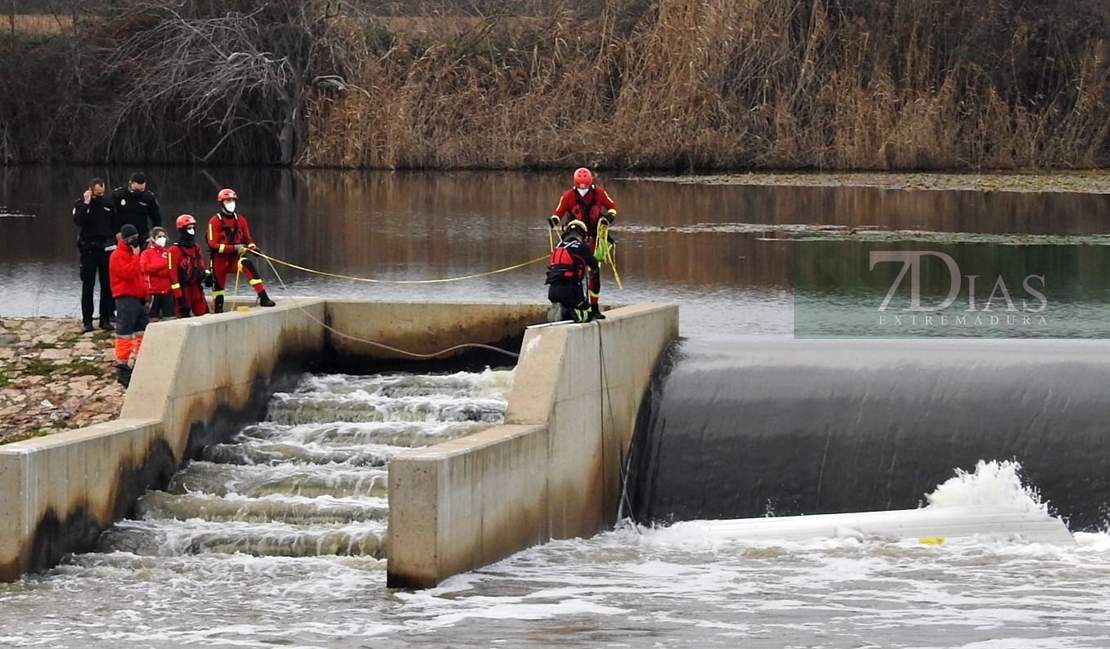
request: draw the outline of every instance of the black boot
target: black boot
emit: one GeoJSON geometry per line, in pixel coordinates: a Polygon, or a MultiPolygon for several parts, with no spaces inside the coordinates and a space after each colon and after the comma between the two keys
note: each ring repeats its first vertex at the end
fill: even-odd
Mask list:
{"type": "Polygon", "coordinates": [[[259,291],[258,295],[260,306],[265,307],[272,307],[276,305],[274,301],[270,299],[266,291],[264,290],[260,292],[259,291]]]}
{"type": "Polygon", "coordinates": [[[88,320],[83,322],[82,333],[88,333],[94,331],[94,327],[92,321],[88,320]]]}
{"type": "Polygon", "coordinates": [[[223,313],[224,298],[223,294],[214,298],[214,302],[213,309],[214,313],[223,313]]]}
{"type": "Polygon", "coordinates": [[[600,310],[598,305],[594,304],[591,310],[591,320],[603,320],[607,318],[600,310]]]}
{"type": "Polygon", "coordinates": [[[123,387],[128,388],[133,369],[125,363],[116,363],[117,375],[117,380],[123,387]]]}
{"type": "Polygon", "coordinates": [[[114,327],[109,320],[105,318],[101,318],[99,324],[99,328],[106,331],[114,331],[114,327]]]}

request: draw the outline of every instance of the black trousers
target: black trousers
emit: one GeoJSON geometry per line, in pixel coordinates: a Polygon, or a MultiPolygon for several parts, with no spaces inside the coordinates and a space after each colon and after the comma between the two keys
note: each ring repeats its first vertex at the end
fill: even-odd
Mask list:
{"type": "Polygon", "coordinates": [[[176,318],[176,303],[173,293],[165,293],[163,294],[155,294],[151,296],[148,309],[148,316],[151,320],[172,319],[176,318]]]}
{"type": "Polygon", "coordinates": [[[131,337],[138,333],[143,333],[149,324],[149,316],[145,305],[139,298],[128,296],[122,296],[114,300],[117,310],[116,336],[121,337],[131,337]]]}
{"type": "Polygon", "coordinates": [[[585,322],[584,311],[590,310],[590,304],[585,298],[581,282],[556,282],[549,285],[548,294],[548,299],[554,304],[560,305],[562,309],[561,313],[555,316],[559,319],[567,319],[579,322],[585,322]]]}
{"type": "Polygon", "coordinates": [[[93,244],[86,243],[79,244],[80,254],[80,276],[82,283],[81,303],[83,323],[91,323],[93,319],[93,298],[94,286],[98,278],[100,283],[99,316],[101,321],[107,322],[114,312],[114,303],[111,292],[109,273],[109,260],[111,252],[104,249],[106,244],[97,243],[93,244]]]}

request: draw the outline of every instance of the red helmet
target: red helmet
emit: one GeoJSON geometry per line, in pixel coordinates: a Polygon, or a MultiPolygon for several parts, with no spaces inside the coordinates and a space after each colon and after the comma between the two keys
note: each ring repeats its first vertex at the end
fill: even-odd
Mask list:
{"type": "Polygon", "coordinates": [[[176,218],[176,228],[179,230],[183,229],[191,225],[196,226],[196,219],[192,215],[188,214],[183,214],[176,218]]]}
{"type": "Polygon", "coordinates": [[[574,172],[573,181],[576,188],[589,188],[593,183],[592,175],[589,169],[582,167],[584,168],[579,168],[574,172]]]}
{"type": "Polygon", "coordinates": [[[230,200],[237,200],[237,195],[235,191],[229,188],[224,188],[219,191],[217,199],[220,203],[230,200]]]}

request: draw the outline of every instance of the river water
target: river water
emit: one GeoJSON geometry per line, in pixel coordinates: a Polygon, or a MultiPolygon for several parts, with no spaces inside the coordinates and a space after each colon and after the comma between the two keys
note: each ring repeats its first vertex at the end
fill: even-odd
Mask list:
{"type": "MultiPolygon", "coordinates": [[[[707,540],[687,526],[648,530],[628,524],[594,538],[552,542],[422,592],[386,589],[381,547],[384,530],[384,463],[396,452],[497,424],[513,376],[511,370],[448,375],[306,376],[294,392],[274,396],[267,417],[178,475],[169,491],[146,496],[141,519],[122,523],[102,537],[98,551],[74,557],[52,571],[0,586],[0,646],[27,647],[742,647],[875,647],[1064,648],[1110,646],[1110,534],[1078,533],[1073,547],[982,540],[952,541],[938,546],[851,537],[788,543],[707,540]]],[[[742,338],[857,334],[860,311],[877,327],[875,290],[849,290],[840,270],[879,247],[945,252],[964,268],[985,257],[994,265],[959,274],[1004,277],[1017,306],[1036,297],[1018,290],[1027,275],[1044,276],[1045,324],[884,329],[878,335],[1102,336],[1106,259],[1101,196],[696,185],[601,177],[621,209],[614,231],[623,290],[606,270],[603,304],[660,301],[679,303],[683,337],[722,344],[742,338]],[[796,317],[795,289],[809,309],[796,317]]],[[[567,180],[560,174],[438,174],[148,169],[166,215],[212,213],[220,186],[233,186],[261,249],[275,258],[334,275],[390,280],[453,278],[485,273],[545,256],[549,244],[543,221],[567,180]]],[[[69,207],[92,174],[124,179],[126,170],[0,168],[0,316],[77,316],[79,289],[69,207]]],[[[371,299],[543,301],[541,263],[457,282],[414,284],[362,282],[281,267],[263,269],[271,293],[371,299]]],[[[987,465],[944,486],[952,505],[1018,501],[1037,507],[1011,466],[987,465]]],[[[947,285],[933,270],[921,270],[922,304],[944,295],[947,285]]],[[[956,306],[967,309],[966,284],[956,306]]]]}

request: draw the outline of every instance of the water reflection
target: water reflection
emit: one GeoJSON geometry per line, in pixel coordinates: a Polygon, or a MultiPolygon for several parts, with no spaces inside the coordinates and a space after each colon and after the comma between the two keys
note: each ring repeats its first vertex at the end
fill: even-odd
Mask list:
{"type": "MultiPolygon", "coordinates": [[[[617,291],[611,274],[606,273],[602,300],[621,302],[649,299],[675,301],[719,312],[720,321],[741,320],[758,304],[777,313],[774,332],[790,333],[790,292],[794,284],[794,226],[1016,234],[1092,235],[1101,232],[1106,197],[1098,194],[912,191],[863,188],[696,185],[641,180],[602,174],[598,178],[621,208],[613,233],[618,242],[617,262],[626,290],[617,291]],[[744,231],[714,231],[710,225],[686,233],[669,230],[677,225],[756,223],[744,231]]],[[[545,256],[550,246],[544,220],[567,183],[568,173],[520,173],[510,172],[406,173],[230,168],[146,168],[167,222],[187,211],[203,222],[216,211],[215,193],[223,186],[235,187],[260,249],[275,257],[328,273],[389,280],[458,277],[495,270],[545,256]]],[[[0,218],[0,315],[70,315],[75,313],[79,285],[71,206],[92,175],[118,185],[132,169],[21,167],[0,169],[0,212],[25,215],[0,218]]],[[[542,262],[510,272],[455,283],[406,285],[359,283],[280,268],[281,279],[299,294],[398,299],[497,300],[544,300],[542,262]]],[[[1106,245],[1080,247],[1061,257],[1074,277],[1103,278],[1106,245]]],[[[684,318],[683,333],[698,326],[684,318]]],[[[854,255],[850,241],[843,254],[854,255]]],[[[264,277],[274,275],[263,263],[264,277]]]]}

